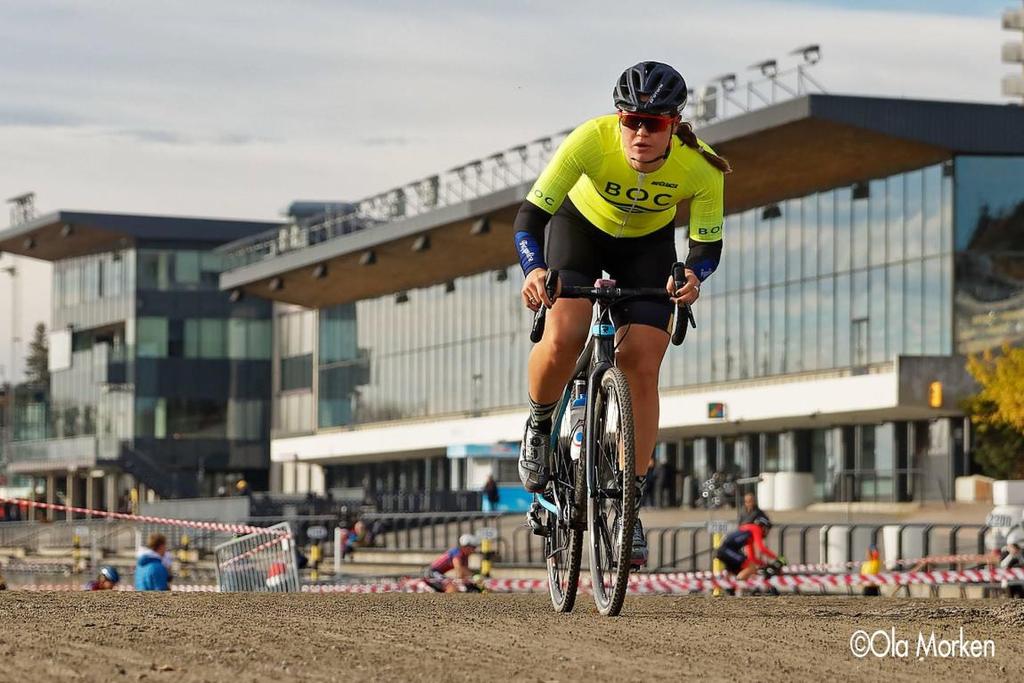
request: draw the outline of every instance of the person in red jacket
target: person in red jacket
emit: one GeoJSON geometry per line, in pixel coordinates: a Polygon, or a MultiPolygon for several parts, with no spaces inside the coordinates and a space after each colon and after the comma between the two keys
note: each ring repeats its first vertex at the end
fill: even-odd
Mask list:
{"type": "Polygon", "coordinates": [[[455,578],[468,583],[472,583],[473,573],[469,567],[469,560],[471,555],[476,552],[479,542],[475,535],[466,533],[460,536],[459,545],[446,551],[436,558],[426,570],[424,576],[429,586],[439,592],[453,592],[458,589],[447,577],[448,572],[454,572],[455,578]]]}
{"type": "Polygon", "coordinates": [[[745,580],[757,572],[760,568],[768,565],[768,560],[776,561],[778,556],[763,543],[771,527],[771,523],[767,516],[762,513],[750,523],[744,524],[726,536],[716,552],[716,558],[723,562],[727,570],[740,580],[745,580]]]}

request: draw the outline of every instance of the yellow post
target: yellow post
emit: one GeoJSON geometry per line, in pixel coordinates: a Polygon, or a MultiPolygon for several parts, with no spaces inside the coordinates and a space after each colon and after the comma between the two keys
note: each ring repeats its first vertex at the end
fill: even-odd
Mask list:
{"type": "MultiPolygon", "coordinates": [[[[712,535],[712,572],[716,574],[720,573],[724,568],[723,563],[717,557],[716,552],[720,545],[723,539],[723,534],[717,532],[712,535]]],[[[715,588],[713,591],[713,596],[721,596],[721,589],[715,588]]]]}
{"type": "Polygon", "coordinates": [[[318,580],[318,566],[321,559],[321,550],[319,541],[315,541],[310,548],[309,557],[311,570],[310,577],[314,581],[318,580]]]}
{"type": "Polygon", "coordinates": [[[485,578],[490,576],[494,554],[493,549],[494,542],[490,537],[485,537],[481,539],[480,551],[482,556],[480,570],[480,575],[485,578]]]}
{"type": "Polygon", "coordinates": [[[79,573],[81,570],[81,540],[79,535],[76,532],[72,537],[72,552],[73,566],[72,573],[79,573]]]}
{"type": "Polygon", "coordinates": [[[189,574],[188,563],[190,560],[190,556],[189,549],[190,539],[187,533],[181,533],[179,544],[178,558],[180,565],[180,575],[186,578],[189,574]]]}

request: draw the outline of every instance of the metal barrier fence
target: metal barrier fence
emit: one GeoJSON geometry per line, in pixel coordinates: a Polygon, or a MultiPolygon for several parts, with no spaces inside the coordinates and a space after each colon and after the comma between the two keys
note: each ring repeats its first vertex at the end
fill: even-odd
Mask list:
{"type": "MultiPolygon", "coordinates": [[[[103,519],[79,519],[48,522],[0,522],[0,548],[19,548],[33,554],[48,549],[72,548],[77,538],[79,546],[99,549],[107,553],[134,552],[153,532],[165,535],[172,550],[185,549],[197,551],[202,555],[211,555],[217,546],[234,537],[232,532],[213,529],[193,528],[156,523],[103,519]]],[[[284,517],[280,516],[252,517],[239,522],[246,525],[264,527],[283,522],[291,523],[297,542],[303,543],[307,541],[305,533],[310,526],[319,525],[326,526],[330,535],[336,526],[345,526],[335,515],[298,515],[284,517]]]]}
{"type": "MultiPolygon", "coordinates": [[[[781,524],[774,527],[765,541],[769,548],[796,564],[816,564],[830,562],[858,563],[864,556],[868,545],[884,547],[887,561],[912,559],[934,555],[955,555],[966,552],[984,554],[988,527],[980,524],[929,523],[879,524],[822,524],[781,524]],[[894,543],[882,542],[887,527],[894,543]]],[[[704,571],[711,570],[712,536],[706,523],[689,523],[676,526],[646,528],[649,551],[649,571],[704,571]]],[[[503,545],[500,559],[502,563],[535,566],[544,564],[543,540],[524,527],[517,527],[512,530],[510,541],[503,545]]]]}
{"type": "Polygon", "coordinates": [[[289,524],[286,522],[269,527],[265,530],[244,535],[221,544],[214,548],[218,590],[222,592],[299,592],[300,586],[295,547],[289,524]]]}
{"type": "MultiPolygon", "coordinates": [[[[506,515],[501,513],[465,512],[463,513],[444,513],[366,514],[360,519],[373,531],[378,544],[391,549],[410,550],[431,550],[453,547],[461,534],[475,532],[481,528],[498,526],[506,515]]],[[[521,524],[523,519],[519,516],[514,516],[514,524],[521,524]]]]}
{"type": "MultiPolygon", "coordinates": [[[[920,522],[899,524],[857,523],[779,524],[772,529],[766,542],[770,548],[796,564],[844,563],[854,564],[863,558],[868,544],[878,546],[887,562],[927,556],[985,552],[988,527],[980,524],[934,523],[920,522]]],[[[54,522],[0,522],[0,548],[22,548],[31,553],[53,548],[80,548],[83,558],[92,554],[134,552],[153,531],[165,534],[172,550],[189,549],[201,556],[213,553],[217,547],[231,540],[234,534],[227,531],[105,519],[89,519],[54,522]]],[[[543,540],[523,525],[521,516],[497,513],[467,512],[463,513],[431,513],[367,514],[360,517],[374,536],[374,545],[394,550],[431,551],[455,546],[461,534],[488,527],[497,529],[499,562],[507,565],[544,566],[543,540]]],[[[650,571],[703,571],[711,568],[712,536],[706,523],[689,523],[680,525],[648,528],[649,560],[650,571]]],[[[306,532],[312,526],[327,527],[323,538],[333,538],[335,529],[349,525],[333,515],[251,518],[248,524],[261,527],[282,522],[288,523],[293,545],[301,547],[311,541],[306,532]]]]}

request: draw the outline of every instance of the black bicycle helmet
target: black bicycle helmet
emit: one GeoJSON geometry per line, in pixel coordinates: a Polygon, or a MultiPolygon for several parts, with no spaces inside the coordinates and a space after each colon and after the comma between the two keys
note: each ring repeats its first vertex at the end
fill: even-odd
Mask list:
{"type": "Polygon", "coordinates": [[[667,114],[674,115],[682,111],[687,99],[687,86],[682,76],[672,67],[663,63],[651,61],[643,61],[625,70],[620,77],[613,92],[615,107],[626,112],[652,114],[667,114]]]}

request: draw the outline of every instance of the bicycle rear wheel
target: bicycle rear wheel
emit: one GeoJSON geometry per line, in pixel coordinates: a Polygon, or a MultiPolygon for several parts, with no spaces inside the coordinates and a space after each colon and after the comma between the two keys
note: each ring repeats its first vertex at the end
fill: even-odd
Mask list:
{"type": "Polygon", "coordinates": [[[636,502],[634,426],[629,387],[622,370],[612,367],[602,376],[595,407],[595,419],[587,438],[594,443],[593,474],[596,488],[588,494],[589,554],[594,599],[600,613],[607,616],[617,616],[621,610],[629,579],[633,528],[637,517],[636,502]]]}

